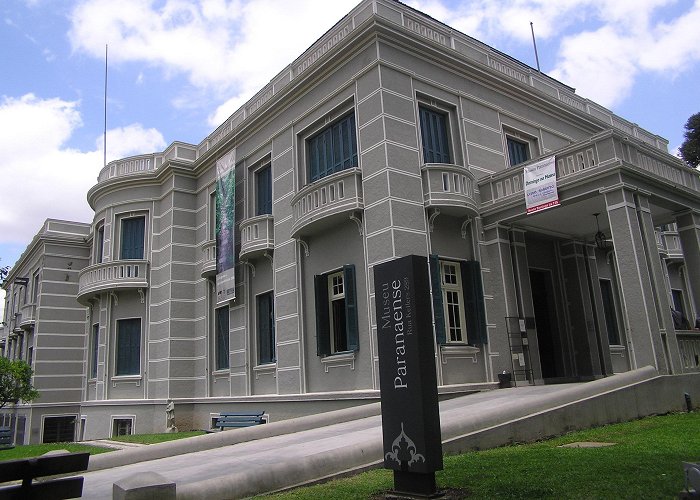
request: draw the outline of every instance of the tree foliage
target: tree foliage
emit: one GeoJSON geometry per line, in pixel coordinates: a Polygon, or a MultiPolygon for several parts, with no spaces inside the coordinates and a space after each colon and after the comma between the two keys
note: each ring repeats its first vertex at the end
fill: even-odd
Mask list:
{"type": "Polygon", "coordinates": [[[39,396],[38,391],[31,385],[32,370],[30,366],[25,362],[21,360],[10,360],[4,357],[0,356],[0,409],[10,403],[16,403],[21,400],[25,402],[31,402],[39,396]]]}
{"type": "Polygon", "coordinates": [[[685,140],[679,150],[682,158],[689,166],[697,168],[700,164],[700,111],[689,118],[685,125],[685,140]]]}
{"type": "Polygon", "coordinates": [[[0,267],[0,284],[1,286],[4,282],[8,274],[9,274],[10,268],[9,266],[3,266],[5,267],[0,267]]]}

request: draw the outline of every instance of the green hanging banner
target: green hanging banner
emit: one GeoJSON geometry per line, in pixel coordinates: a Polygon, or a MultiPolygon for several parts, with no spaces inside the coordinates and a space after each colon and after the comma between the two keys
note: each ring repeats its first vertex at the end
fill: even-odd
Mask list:
{"type": "Polygon", "coordinates": [[[216,241],[217,263],[216,286],[216,304],[227,302],[235,298],[235,155],[235,150],[232,150],[217,161],[216,166],[216,241]]]}

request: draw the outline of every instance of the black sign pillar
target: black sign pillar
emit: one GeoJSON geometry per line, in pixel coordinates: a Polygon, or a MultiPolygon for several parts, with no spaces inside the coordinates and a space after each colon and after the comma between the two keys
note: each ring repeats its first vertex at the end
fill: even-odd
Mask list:
{"type": "Polygon", "coordinates": [[[410,255],[374,267],[374,280],[379,361],[384,453],[384,467],[394,471],[394,487],[396,492],[419,497],[430,497],[436,494],[435,471],[443,469],[443,465],[432,321],[427,258],[410,255]]]}

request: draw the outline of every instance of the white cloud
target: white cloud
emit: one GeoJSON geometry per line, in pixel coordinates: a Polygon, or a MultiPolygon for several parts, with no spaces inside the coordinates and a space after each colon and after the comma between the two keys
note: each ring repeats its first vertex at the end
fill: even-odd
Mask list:
{"type": "Polygon", "coordinates": [[[554,68],[542,68],[550,75],[576,88],[578,94],[607,106],[614,106],[624,100],[642,72],[654,72],[670,79],[700,61],[700,1],[696,0],[692,5],[678,5],[678,0],[556,0],[478,0],[443,3],[439,0],[415,0],[411,5],[468,34],[497,47],[497,42],[506,39],[514,40],[522,44],[531,43],[530,20],[534,23],[538,40],[559,39],[559,50],[554,68]]]}
{"type": "MultiPolygon", "coordinates": [[[[103,162],[101,138],[95,151],[82,152],[65,146],[74,131],[82,125],[78,102],[58,99],[42,99],[30,93],[18,98],[4,96],[0,98],[0,129],[4,130],[0,137],[0,178],[7,183],[11,181],[11,186],[4,186],[5,195],[0,198],[0,243],[28,243],[47,217],[90,222],[93,214],[86,201],[86,193],[95,183],[103,162]]],[[[120,129],[108,131],[108,152],[111,158],[118,158],[135,154],[162,150],[165,145],[162,135],[153,129],[146,130],[140,125],[136,124],[120,129]]]]}
{"type": "MultiPolygon", "coordinates": [[[[338,0],[331,2],[312,0],[289,2],[285,0],[251,0],[245,1],[201,0],[197,1],[167,0],[158,3],[147,0],[88,0],[78,5],[71,15],[72,26],[69,35],[74,51],[86,52],[97,58],[104,58],[104,46],[108,43],[110,64],[135,62],[148,64],[161,69],[166,78],[185,74],[191,86],[212,93],[217,100],[230,101],[213,113],[210,125],[217,126],[234,111],[230,103],[242,103],[248,99],[357,4],[357,0],[338,0]]],[[[182,103],[184,99],[175,98],[173,103],[182,103]]]]}

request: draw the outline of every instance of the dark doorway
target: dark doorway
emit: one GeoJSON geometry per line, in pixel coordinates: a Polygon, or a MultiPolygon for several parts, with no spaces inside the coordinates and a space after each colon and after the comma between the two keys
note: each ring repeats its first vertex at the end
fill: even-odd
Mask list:
{"type": "Polygon", "coordinates": [[[558,367],[562,366],[560,355],[560,343],[557,333],[555,312],[553,298],[551,271],[530,269],[529,273],[536,326],[541,368],[543,379],[551,379],[565,376],[558,367]]]}

